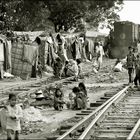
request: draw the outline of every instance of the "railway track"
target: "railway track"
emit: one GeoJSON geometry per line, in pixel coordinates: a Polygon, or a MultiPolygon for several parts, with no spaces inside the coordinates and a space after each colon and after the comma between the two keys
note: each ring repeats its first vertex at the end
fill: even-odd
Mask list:
{"type": "Polygon", "coordinates": [[[140,139],[140,135],[139,137],[140,131],[140,94],[137,90],[129,88],[129,86],[126,86],[125,88],[116,94],[107,101],[102,105],[95,110],[88,116],[73,127],[65,133],[59,137],[58,136],[57,140],[68,139],[80,139],[78,140],[85,139],[93,139],[97,140],[114,139],[122,140],[126,139],[128,140],[137,139],[135,140],[140,139]]]}
{"type": "MultiPolygon", "coordinates": [[[[21,97],[24,96],[29,95],[35,92],[40,89],[44,89],[50,86],[51,85],[55,85],[57,83],[62,83],[70,80],[74,78],[74,76],[70,77],[62,79],[56,79],[52,77],[46,77],[41,79],[37,79],[33,81],[34,80],[24,83],[18,83],[18,84],[6,87],[4,87],[0,88],[0,106],[6,99],[7,101],[8,94],[10,93],[14,93],[21,97]]],[[[90,70],[87,71],[89,72],[85,72],[81,75],[84,76],[88,75],[86,76],[88,76],[93,72],[90,70]]],[[[107,65],[103,66],[105,67],[110,66],[110,64],[109,66],[107,62],[107,65]]]]}
{"type": "Polygon", "coordinates": [[[35,81],[31,81],[24,84],[18,84],[11,87],[9,87],[5,89],[1,89],[0,92],[0,106],[2,106],[3,102],[4,102],[8,99],[8,95],[9,93],[13,93],[17,95],[19,98],[23,98],[26,97],[30,98],[30,94],[34,93],[39,90],[41,90],[39,89],[43,90],[51,86],[53,86],[58,83],[62,83],[72,79],[75,77],[70,77],[63,79],[57,79],[57,80],[51,77],[47,78],[43,78],[35,81]]]}
{"type": "Polygon", "coordinates": [[[85,135],[86,128],[91,124],[94,119],[96,119],[97,116],[98,118],[98,116],[107,105],[111,103],[114,99],[118,98],[118,96],[119,96],[126,92],[128,88],[128,86],[124,88],[120,91],[115,94],[111,97],[111,93],[107,94],[104,94],[108,96],[103,97],[101,98],[105,98],[108,97],[104,103],[98,107],[94,108],[96,107],[92,107],[87,110],[89,110],[92,112],[82,120],[75,125],[67,131],[62,135],[57,138],[57,140],[68,139],[82,139],[81,135],[82,136],[84,133],[85,135]]]}

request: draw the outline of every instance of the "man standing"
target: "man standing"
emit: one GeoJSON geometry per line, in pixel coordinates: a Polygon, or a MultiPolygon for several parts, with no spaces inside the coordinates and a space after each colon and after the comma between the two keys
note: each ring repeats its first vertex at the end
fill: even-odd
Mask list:
{"type": "Polygon", "coordinates": [[[102,43],[97,43],[96,47],[95,45],[96,49],[96,57],[97,55],[96,59],[98,66],[97,71],[99,71],[101,66],[104,53],[104,52],[103,48],[102,43]]]}
{"type": "Polygon", "coordinates": [[[129,84],[133,83],[132,75],[134,74],[134,70],[135,58],[133,51],[133,48],[131,46],[127,49],[129,49],[129,54],[127,56],[127,64],[129,79],[129,84]]]}

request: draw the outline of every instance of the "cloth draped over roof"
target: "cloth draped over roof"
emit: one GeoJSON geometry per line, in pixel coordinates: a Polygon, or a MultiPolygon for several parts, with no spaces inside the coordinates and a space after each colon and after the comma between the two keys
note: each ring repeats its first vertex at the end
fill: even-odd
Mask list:
{"type": "Polygon", "coordinates": [[[3,60],[4,64],[3,63],[4,66],[4,70],[6,71],[11,67],[10,63],[9,54],[9,48],[7,40],[5,36],[1,34],[0,35],[0,42],[1,40],[0,48],[1,46],[0,51],[0,61],[2,62],[3,60]]]}
{"type": "Polygon", "coordinates": [[[24,44],[23,51],[23,56],[22,60],[27,62],[33,65],[34,65],[36,59],[38,54],[38,47],[31,44],[24,44]]]}

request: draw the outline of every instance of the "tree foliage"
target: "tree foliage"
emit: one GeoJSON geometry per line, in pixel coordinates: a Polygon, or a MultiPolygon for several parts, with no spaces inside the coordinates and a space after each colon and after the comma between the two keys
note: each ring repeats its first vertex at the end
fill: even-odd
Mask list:
{"type": "Polygon", "coordinates": [[[105,22],[109,25],[111,25],[114,20],[118,20],[119,16],[117,15],[116,10],[119,10],[122,4],[122,0],[0,0],[0,28],[1,30],[5,29],[16,30],[29,30],[46,29],[50,28],[54,25],[55,27],[59,26],[60,29],[64,24],[65,30],[71,29],[70,28],[74,27],[78,29],[84,29],[85,25],[84,24],[85,22],[89,23],[89,25],[94,27],[98,27],[99,23],[104,22],[105,22]]]}

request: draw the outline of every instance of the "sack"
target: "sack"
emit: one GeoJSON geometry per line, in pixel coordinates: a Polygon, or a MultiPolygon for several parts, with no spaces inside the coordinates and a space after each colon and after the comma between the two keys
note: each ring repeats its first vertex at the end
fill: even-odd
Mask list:
{"type": "Polygon", "coordinates": [[[114,67],[114,71],[117,72],[121,72],[122,70],[122,63],[120,62],[114,67]]]}

